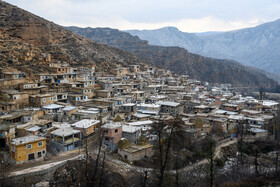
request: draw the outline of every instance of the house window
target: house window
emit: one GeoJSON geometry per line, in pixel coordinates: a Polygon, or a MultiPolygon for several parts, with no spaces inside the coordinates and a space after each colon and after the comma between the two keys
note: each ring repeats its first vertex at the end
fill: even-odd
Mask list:
{"type": "Polygon", "coordinates": [[[42,152],[37,152],[37,156],[38,155],[37,157],[39,158],[42,157],[42,152]]]}
{"type": "Polygon", "coordinates": [[[105,137],[105,140],[109,140],[109,137],[105,137]]]}
{"type": "Polygon", "coordinates": [[[107,135],[108,131],[109,130],[104,130],[104,134],[105,132],[107,135]]]}
{"type": "Polygon", "coordinates": [[[42,154],[45,154],[45,150],[44,151],[43,149],[42,154]]]}
{"type": "Polygon", "coordinates": [[[12,152],[15,152],[15,148],[16,147],[12,146],[12,152]]]}
{"type": "Polygon", "coordinates": [[[43,146],[43,142],[38,142],[38,146],[41,147],[39,146],[43,146]]]}
{"type": "Polygon", "coordinates": [[[51,96],[50,100],[52,101],[53,99],[51,96]]]}
{"type": "Polygon", "coordinates": [[[86,99],[86,96],[84,96],[84,99],[86,99]]]}
{"type": "Polygon", "coordinates": [[[32,148],[32,144],[30,144],[26,145],[27,150],[28,149],[31,149],[32,148]]]}
{"type": "Polygon", "coordinates": [[[118,131],[118,129],[116,129],[115,132],[116,134],[118,131]]]}
{"type": "Polygon", "coordinates": [[[43,102],[46,102],[46,100],[47,99],[43,98],[43,102]]]}

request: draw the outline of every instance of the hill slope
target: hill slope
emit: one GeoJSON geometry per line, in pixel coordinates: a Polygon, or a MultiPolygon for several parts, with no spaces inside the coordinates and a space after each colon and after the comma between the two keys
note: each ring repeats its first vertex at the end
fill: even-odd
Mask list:
{"type": "Polygon", "coordinates": [[[61,26],[55,24],[10,4],[0,1],[0,61],[1,67],[12,66],[25,66],[36,69],[41,66],[35,66],[44,63],[49,60],[55,61],[68,62],[75,65],[82,64],[97,64],[97,68],[98,68],[104,65],[136,63],[141,62],[137,57],[129,53],[116,48],[110,47],[103,44],[100,44],[75,34],[61,26]],[[46,58],[50,55],[51,59],[46,58]]]}
{"type": "Polygon", "coordinates": [[[98,43],[84,37],[77,35],[61,26],[55,24],[21,9],[4,2],[0,0],[0,61],[1,69],[10,66],[19,69],[23,67],[31,69],[36,72],[44,71],[42,65],[49,61],[55,61],[68,62],[74,65],[79,65],[96,64],[97,68],[101,70],[112,69],[117,64],[132,64],[141,63],[141,60],[127,51],[133,52],[135,54],[147,63],[152,63],[159,66],[173,70],[178,73],[187,73],[193,77],[204,81],[217,82],[226,82],[240,85],[259,86],[263,85],[268,88],[272,88],[278,85],[269,78],[237,63],[233,63],[228,61],[212,59],[189,53],[182,48],[175,47],[169,48],[148,45],[146,41],[142,41],[137,37],[133,37],[126,33],[121,34],[118,30],[104,29],[99,30],[99,36],[94,32],[95,40],[101,42],[114,46],[110,47],[104,44],[98,43]],[[107,42],[101,41],[106,40],[107,42]],[[120,50],[123,49],[128,51],[120,50]],[[113,47],[118,47],[119,49],[113,47]]]}
{"type": "Polygon", "coordinates": [[[242,65],[234,61],[213,59],[190,53],[185,49],[178,47],[165,47],[149,45],[147,41],[140,40],[138,36],[133,36],[128,33],[119,31],[119,30],[107,28],[88,28],[68,27],[69,30],[93,40],[131,52],[145,61],[149,62],[161,67],[172,70],[177,73],[183,74],[187,73],[192,77],[204,81],[224,83],[231,83],[236,85],[259,86],[264,86],[268,88],[276,87],[277,83],[264,75],[259,70],[242,65]]]}
{"type": "Polygon", "coordinates": [[[182,47],[194,53],[216,58],[225,58],[239,61],[243,64],[252,66],[273,73],[280,74],[280,19],[275,21],[263,24],[256,27],[243,29],[234,31],[206,34],[200,34],[184,33],[173,27],[169,27],[153,30],[145,30],[141,31],[137,30],[126,31],[130,33],[130,34],[139,36],[142,40],[147,40],[152,44],[166,46],[177,46],[182,47]]]}

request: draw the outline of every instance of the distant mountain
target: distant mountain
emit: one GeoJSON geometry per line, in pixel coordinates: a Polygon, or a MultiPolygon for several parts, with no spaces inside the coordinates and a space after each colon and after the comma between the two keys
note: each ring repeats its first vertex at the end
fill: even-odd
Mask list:
{"type": "Polygon", "coordinates": [[[238,61],[243,64],[248,65],[273,73],[280,74],[280,20],[276,20],[276,21],[263,24],[256,27],[243,29],[234,31],[206,34],[195,34],[182,32],[172,26],[154,30],[127,30],[130,34],[139,36],[142,40],[148,40],[152,45],[173,46],[177,46],[182,47],[191,52],[210,57],[224,59],[230,59],[238,61]]]}
{"type": "Polygon", "coordinates": [[[140,61],[137,57],[128,52],[101,44],[88,39],[79,35],[77,35],[61,26],[55,24],[10,4],[0,1],[0,67],[2,68],[12,66],[10,67],[21,68],[25,67],[30,70],[38,71],[45,66],[39,65],[49,61],[55,61],[68,62],[73,65],[79,65],[96,64],[98,69],[104,70],[104,66],[111,67],[115,64],[120,64],[139,63],[140,61]]]}
{"type": "MultiPolygon", "coordinates": [[[[236,85],[259,86],[263,86],[270,88],[277,86],[277,83],[266,76],[256,69],[244,66],[234,61],[224,60],[220,60],[212,58],[208,58],[198,55],[190,53],[183,48],[177,47],[164,47],[152,45],[149,45],[147,41],[142,41],[139,37],[130,35],[129,33],[119,31],[119,30],[107,28],[89,28],[67,27],[70,30],[78,34],[99,42],[131,52],[147,63],[151,63],[156,65],[173,71],[180,74],[188,74],[190,77],[205,81],[221,83],[231,83],[236,85]]],[[[174,28],[165,28],[169,30],[174,28]]]]}
{"type": "Polygon", "coordinates": [[[223,33],[219,31],[209,31],[207,32],[202,32],[194,33],[195,35],[200,36],[207,36],[216,34],[223,33]]]}
{"type": "Polygon", "coordinates": [[[203,44],[201,39],[196,34],[190,33],[184,33],[180,31],[175,27],[164,27],[164,28],[153,30],[141,30],[143,31],[137,30],[132,30],[124,31],[129,33],[134,36],[138,36],[143,40],[147,40],[150,44],[154,45],[165,46],[175,46],[182,47],[193,53],[200,50],[200,49],[203,44]],[[192,48],[188,47],[192,45],[192,48]]]}

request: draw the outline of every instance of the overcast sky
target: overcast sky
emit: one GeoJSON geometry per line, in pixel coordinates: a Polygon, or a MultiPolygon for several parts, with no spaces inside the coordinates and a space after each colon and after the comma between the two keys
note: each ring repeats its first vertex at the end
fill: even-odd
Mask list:
{"type": "Polygon", "coordinates": [[[4,0],[7,2],[29,11],[63,26],[98,27],[107,27],[116,28],[121,30],[136,29],[154,29],[169,26],[174,26],[185,32],[225,31],[255,26],[262,23],[275,20],[280,18],[280,0],[4,0]]]}

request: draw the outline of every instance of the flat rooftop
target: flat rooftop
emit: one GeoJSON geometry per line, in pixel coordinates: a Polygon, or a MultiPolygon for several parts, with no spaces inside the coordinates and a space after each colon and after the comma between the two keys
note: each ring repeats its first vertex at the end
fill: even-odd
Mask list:
{"type": "Polygon", "coordinates": [[[174,102],[160,101],[155,104],[162,105],[175,107],[180,105],[180,103],[174,102]]]}
{"type": "Polygon", "coordinates": [[[101,127],[103,128],[110,129],[114,129],[118,128],[122,126],[122,123],[118,122],[112,122],[111,123],[107,123],[101,127]]]}
{"type": "Polygon", "coordinates": [[[11,144],[14,145],[22,145],[36,141],[45,140],[46,140],[46,138],[33,135],[28,135],[30,136],[26,136],[17,138],[11,140],[11,144]]]}
{"type": "Polygon", "coordinates": [[[55,109],[63,108],[66,106],[55,104],[52,104],[43,106],[41,107],[44,109],[50,110],[55,109]]]}
{"type": "Polygon", "coordinates": [[[80,121],[79,121],[71,125],[73,127],[79,128],[83,128],[85,129],[95,125],[101,122],[98,120],[93,120],[85,119],[80,121]]]}
{"type": "Polygon", "coordinates": [[[140,121],[127,123],[128,125],[135,126],[148,125],[154,124],[153,123],[153,121],[149,120],[145,120],[147,121],[140,121]]]}
{"type": "Polygon", "coordinates": [[[62,137],[64,136],[64,137],[79,133],[81,132],[80,130],[76,130],[72,128],[60,128],[62,129],[58,129],[52,132],[51,133],[51,134],[62,137]]]}

